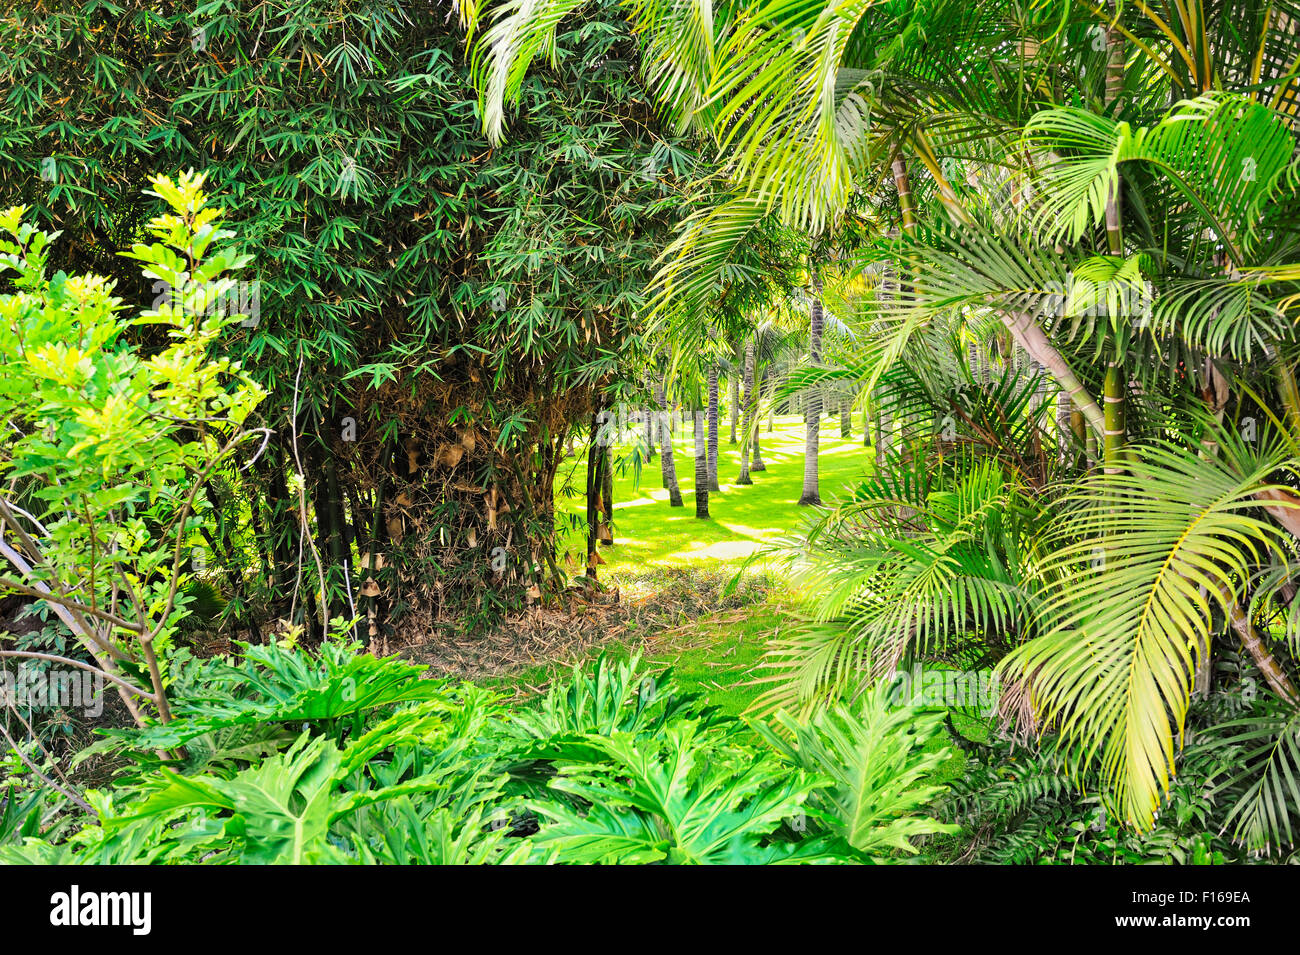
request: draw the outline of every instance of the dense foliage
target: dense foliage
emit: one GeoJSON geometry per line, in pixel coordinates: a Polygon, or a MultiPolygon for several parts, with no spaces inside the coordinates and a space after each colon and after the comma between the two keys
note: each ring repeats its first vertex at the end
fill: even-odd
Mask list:
{"type": "MultiPolygon", "coordinates": [[[[0,296],[0,353],[6,372],[0,387],[0,414],[8,433],[0,473],[9,488],[0,502],[0,553],[10,571],[0,577],[5,591],[44,601],[78,644],[79,659],[45,652],[45,661],[94,668],[112,680],[132,716],[141,721],[140,702],[147,701],[166,719],[169,651],[192,596],[180,588],[191,571],[190,539],[210,523],[200,491],[214,470],[244,443],[256,447],[258,434],[242,427],[265,394],[236,362],[216,355],[219,343],[244,316],[227,307],[236,272],[249,261],[228,244],[234,233],[222,227],[222,210],[208,205],[201,177],[186,173],[176,181],[156,176],[148,193],[170,208],[147,223],[144,235],[123,256],[179,291],[155,308],[136,312],[114,295],[115,283],[100,276],[49,272],[53,236],[25,221],[22,206],[0,213],[0,272],[11,273],[14,292],[0,296]],[[166,344],[147,355],[131,343],[132,333],[143,328],[164,334],[166,344]]],[[[0,652],[6,657],[41,651],[28,648],[0,652]]]]}
{"type": "Polygon", "coordinates": [[[11,863],[328,863],[447,864],[593,863],[742,864],[805,862],[866,862],[895,850],[915,851],[909,838],[944,828],[922,814],[938,787],[900,799],[898,793],[943,756],[922,751],[938,729],[931,720],[909,731],[911,711],[884,714],[883,698],[869,700],[858,710],[872,716],[847,740],[836,722],[799,729],[795,744],[769,751],[745,726],[675,688],[670,675],[604,659],[553,687],[534,707],[511,710],[475,686],[420,679],[420,667],[356,654],[357,646],[328,640],[317,653],[278,645],[245,648],[237,658],[177,662],[175,718],[165,726],[118,732],[96,749],[115,753],[122,767],[112,789],[86,793],[96,812],[88,821],[64,814],[51,824],[52,794],[10,788],[0,820],[0,861],[11,863]]]}
{"type": "Polygon", "coordinates": [[[1,382],[0,555],[17,573],[0,581],[46,623],[12,652],[109,676],[134,720],[77,758],[115,773],[100,789],[67,784],[39,729],[7,744],[12,785],[0,808],[0,859],[78,862],[856,862],[904,859],[1077,863],[1291,860],[1300,813],[1300,123],[1300,5],[1229,0],[1139,3],[865,0],[504,0],[447,7],[108,3],[93,0],[54,12],[21,8],[1,13],[0,199],[21,204],[0,217],[0,356],[17,374],[1,382]],[[487,624],[539,602],[558,607],[574,548],[585,552],[588,580],[564,594],[571,610],[593,597],[600,545],[613,542],[613,470],[660,456],[668,507],[681,507],[671,427],[693,438],[695,519],[710,521],[724,403],[742,463],[736,494],[762,469],[760,418],[778,408],[804,417],[803,531],[778,547],[808,616],[767,641],[757,722],[741,722],[636,667],[606,661],[515,707],[387,656],[391,639],[487,624]],[[841,493],[819,486],[820,427],[833,408],[846,438],[865,413],[862,475],[841,493]],[[178,646],[174,636],[215,583],[221,625],[250,637],[235,654],[178,646]],[[568,528],[555,502],[558,466],[575,434],[586,436],[586,515],[568,528]],[[626,420],[625,398],[653,400],[659,416],[626,420]],[[231,205],[231,230],[200,189],[231,205]]]}
{"type": "MultiPolygon", "coordinates": [[[[691,221],[696,234],[658,272],[656,316],[673,335],[699,335],[717,277],[756,221],[771,214],[833,248],[827,237],[860,232],[844,253],[810,261],[806,288],[812,298],[806,367],[791,383],[813,395],[829,381],[852,381],[873,418],[878,471],[791,548],[793,562],[818,589],[809,603],[818,624],[773,645],[774,700],[812,710],[877,684],[919,659],[998,673],[1001,717],[1010,729],[1057,751],[1075,787],[1098,783],[1114,815],[1140,830],[1150,829],[1185,771],[1206,772],[1189,757],[1190,738],[1204,734],[1248,747],[1239,787],[1215,817],[1252,850],[1280,852],[1300,812],[1294,682],[1300,423],[1295,308],[1300,299],[1300,182],[1296,120],[1300,34],[1295,5],[1175,0],[1158,10],[1145,4],[908,2],[814,4],[770,0],[724,7],[712,18],[694,4],[627,2],[664,110],[716,141],[732,173],[733,197],[691,221]],[[1259,682],[1279,712],[1222,722],[1192,700],[1259,682]],[[818,347],[824,297],[856,331],[856,343],[827,362],[818,347]],[[1238,671],[1215,668],[1239,647],[1249,664],[1238,671]]],[[[485,88],[487,129],[505,138],[515,87],[499,79],[546,48],[555,13],[578,5],[554,0],[541,10],[506,4],[485,7],[481,55],[496,66],[485,88]]]]}
{"type": "Polygon", "coordinates": [[[130,1],[63,5],[55,11],[20,5],[0,13],[0,86],[8,90],[0,117],[0,198],[29,206],[33,223],[65,232],[51,264],[115,279],[127,300],[152,301],[167,289],[141,279],[115,255],[135,242],[154,209],[142,191],[151,173],[205,169],[209,189],[233,208],[241,249],[256,255],[236,295],[249,317],[225,344],[269,393],[260,421],[275,435],[251,471],[219,468],[202,490],[218,515],[209,563],[223,569],[227,622],[253,630],[280,616],[322,633],[327,617],[354,610],[370,615],[372,636],[424,633],[443,619],[489,619],[522,602],[526,588],[553,589],[562,570],[553,558],[551,489],[564,438],[613,399],[620,361],[637,348],[636,314],[649,269],[681,200],[675,181],[695,163],[665,132],[635,80],[636,49],[623,25],[600,6],[564,25],[552,69],[523,83],[526,115],[510,145],[492,148],[483,136],[458,16],[448,5],[203,2],[194,7],[130,1]],[[301,473],[304,501],[289,482],[301,473]]]}

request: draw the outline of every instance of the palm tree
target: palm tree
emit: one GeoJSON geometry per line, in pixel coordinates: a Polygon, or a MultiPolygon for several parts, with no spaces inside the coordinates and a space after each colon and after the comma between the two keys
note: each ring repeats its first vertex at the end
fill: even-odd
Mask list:
{"type": "Polygon", "coordinates": [[[660,456],[663,485],[669,490],[669,502],[671,507],[683,507],[683,500],[678,481],[674,456],[672,425],[673,412],[667,403],[664,384],[661,379],[656,386],[656,396],[659,413],[655,418],[660,424],[660,441],[662,450],[660,456]]]}
{"type": "Polygon", "coordinates": [[[752,406],[754,421],[751,444],[752,462],[749,469],[751,473],[766,471],[766,465],[761,456],[761,431],[760,422],[764,406],[768,409],[767,432],[773,433],[777,389],[775,367],[789,356],[801,353],[803,348],[805,323],[794,316],[791,309],[783,307],[774,310],[755,326],[752,338],[755,365],[754,372],[752,406]]]}
{"type": "MultiPolygon", "coordinates": [[[[815,385],[803,393],[806,435],[805,440],[805,458],[802,493],[798,503],[802,506],[820,506],[822,502],[819,492],[819,435],[822,404],[820,389],[815,385]]],[[[812,294],[809,310],[809,361],[815,367],[820,363],[824,325],[824,313],[821,298],[821,282],[819,273],[814,269],[812,275],[812,294]]]]}
{"type": "Polygon", "coordinates": [[[709,519],[709,485],[708,462],[709,448],[706,438],[705,413],[698,409],[693,412],[694,432],[695,492],[696,518],[709,519]]]}
{"type": "Polygon", "coordinates": [[[744,399],[746,403],[744,417],[744,442],[741,449],[740,473],[735,482],[740,485],[752,485],[748,445],[752,443],[756,445],[757,435],[757,403],[755,391],[755,351],[753,337],[746,337],[744,348],[744,399]]]}
{"type": "MultiPolygon", "coordinates": [[[[645,412],[645,445],[647,462],[654,460],[656,453],[655,428],[655,422],[658,416],[658,408],[647,408],[645,412]]],[[[653,388],[650,377],[648,374],[645,383],[648,392],[653,388]]]]}
{"type": "Polygon", "coordinates": [[[728,377],[729,381],[729,444],[734,445],[738,443],[737,430],[740,423],[740,377],[735,366],[735,355],[733,351],[732,360],[732,370],[728,377]]]}
{"type": "Polygon", "coordinates": [[[599,527],[599,543],[608,546],[614,543],[613,529],[614,521],[614,473],[612,449],[607,446],[602,449],[600,461],[601,472],[600,497],[601,512],[599,527]]]}
{"type": "MultiPolygon", "coordinates": [[[[1294,125],[1300,38],[1292,13],[1247,0],[1170,0],[1165,5],[1092,3],[1027,6],[1007,0],[833,4],[773,0],[704,17],[705,4],[629,0],[652,81],[670,112],[715,137],[735,176],[723,204],[698,214],[664,263],[656,312],[701,316],[735,264],[735,249],[772,217],[806,236],[834,231],[860,196],[872,204],[863,260],[890,261],[900,277],[893,295],[867,294],[852,321],[865,343],[861,359],[831,373],[871,394],[878,436],[886,413],[904,425],[900,449],[877,447],[891,492],[918,512],[888,543],[845,521],[845,547],[866,547],[862,575],[820,556],[831,614],[877,605],[875,652],[820,657],[852,673],[917,637],[919,621],[1003,634],[1005,708],[1036,733],[1054,732],[1077,773],[1096,767],[1129,822],[1149,827],[1175,772],[1195,674],[1234,639],[1273,692],[1280,719],[1250,729],[1260,748],[1232,793],[1235,830],[1257,847],[1290,842],[1290,820],[1300,813],[1300,722],[1289,675],[1259,620],[1276,620],[1276,596],[1299,574],[1300,498],[1292,488],[1300,454],[1300,395],[1293,369],[1300,352],[1292,313],[1300,295],[1300,236],[1294,125]],[[962,482],[977,473],[901,399],[927,394],[925,355],[913,345],[984,322],[1041,368],[1072,404],[1071,446],[1098,449],[1099,471],[1080,453],[1066,454],[1054,492],[1026,486],[1014,457],[1043,442],[996,453],[1003,484],[962,482]],[[964,536],[1027,505],[1049,512],[993,568],[964,536]],[[889,580],[934,582],[917,557],[944,554],[956,582],[876,605],[889,580]],[[1000,580],[1012,552],[1038,563],[1023,579],[1000,580]],[[1248,417],[1264,429],[1249,442],[1232,425],[1248,417]],[[970,616],[972,587],[984,595],[978,618],[970,616]]],[[[515,5],[504,8],[541,28],[493,35],[502,102],[519,48],[546,49],[546,15],[515,5]]],[[[1000,417],[956,421],[964,442],[986,441],[1000,417]]],[[[1015,397],[1018,421],[1032,413],[1015,397]]]]}
{"type": "Polygon", "coordinates": [[[719,385],[718,366],[716,361],[710,361],[707,372],[708,456],[707,462],[708,472],[707,484],[710,491],[719,491],[717,472],[718,450],[718,413],[719,385]]]}

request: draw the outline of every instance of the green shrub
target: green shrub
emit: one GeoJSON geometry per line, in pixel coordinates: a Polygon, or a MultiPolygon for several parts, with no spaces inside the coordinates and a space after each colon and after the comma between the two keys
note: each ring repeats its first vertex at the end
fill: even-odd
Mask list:
{"type": "Polygon", "coordinates": [[[938,790],[922,787],[911,800],[897,801],[892,776],[910,786],[934,761],[905,740],[923,741],[934,727],[907,734],[908,714],[864,726],[857,764],[836,768],[839,755],[829,750],[805,769],[769,749],[745,726],[675,688],[668,674],[650,679],[634,661],[617,665],[606,659],[553,689],[538,709],[507,710],[494,695],[473,686],[421,679],[419,669],[396,660],[355,655],[355,646],[328,640],[317,653],[278,645],[245,648],[237,660],[176,660],[175,718],[167,724],[113,732],[95,748],[122,756],[123,768],[111,788],[85,793],[96,818],[51,827],[34,802],[13,793],[0,816],[0,861],[12,863],[686,863],[866,862],[876,850],[905,846],[906,835],[941,828],[917,816],[938,790]],[[881,787],[893,812],[842,818],[843,800],[820,797],[848,773],[861,773],[866,788],[881,787]],[[891,742],[864,738],[887,727],[905,729],[891,742]],[[863,771],[873,752],[888,754],[877,772],[863,771]],[[887,828],[877,839],[867,830],[878,823],[887,828]]]}
{"type": "Polygon", "coordinates": [[[0,273],[13,287],[0,298],[0,416],[8,431],[0,463],[6,493],[0,497],[0,591],[45,600],[97,668],[117,685],[137,721],[144,719],[138,704],[145,700],[166,720],[167,648],[186,610],[185,584],[189,576],[191,535],[203,524],[205,480],[233,450],[254,435],[242,427],[265,393],[216,345],[224,331],[244,318],[229,306],[236,282],[230,275],[251,260],[227,245],[234,233],[221,227],[223,210],[208,205],[201,175],[186,173],[176,179],[153,177],[149,194],[164,201],[171,210],[151,219],[125,256],[169,290],[147,311],[129,310],[115,294],[115,283],[96,275],[73,276],[47,270],[52,236],[25,222],[23,206],[0,212],[0,273]],[[146,352],[132,336],[144,326],[162,332],[159,344],[146,352]]]}

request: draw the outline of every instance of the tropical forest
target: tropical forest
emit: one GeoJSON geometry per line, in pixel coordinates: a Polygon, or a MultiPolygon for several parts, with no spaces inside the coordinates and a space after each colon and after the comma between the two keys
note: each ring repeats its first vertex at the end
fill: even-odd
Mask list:
{"type": "MultiPolygon", "coordinates": [[[[1257,0],[12,0],[0,12],[0,856],[4,866],[848,864],[950,866],[1278,865],[1300,861],[1300,1],[1257,0]]],[[[109,910],[73,886],[50,924],[104,925],[109,910]]]]}

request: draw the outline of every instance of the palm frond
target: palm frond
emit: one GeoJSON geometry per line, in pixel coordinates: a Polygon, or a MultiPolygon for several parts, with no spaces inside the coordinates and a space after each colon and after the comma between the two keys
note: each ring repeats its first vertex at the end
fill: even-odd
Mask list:
{"type": "Polygon", "coordinates": [[[1265,713],[1219,724],[1204,731],[1205,740],[1197,748],[1210,755],[1228,754],[1231,760],[1211,787],[1211,795],[1220,800],[1230,800],[1230,806],[1224,820],[1224,829],[1231,828],[1233,838],[1253,852],[1267,852],[1294,844],[1297,822],[1300,818],[1300,709],[1275,704],[1265,713]]]}
{"type": "Polygon", "coordinates": [[[1236,94],[1215,93],[1180,102],[1155,126],[1132,128],[1126,123],[1079,108],[1059,108],[1037,112],[1025,128],[1024,141],[1029,150],[1049,157],[1036,181],[1039,191],[1035,222],[1049,241],[1078,241],[1103,222],[1107,198],[1119,185],[1121,163],[1144,163],[1159,171],[1201,215],[1204,221],[1231,250],[1234,263],[1246,264],[1265,206],[1283,190],[1295,190],[1298,170],[1293,157],[1296,139],[1285,117],[1269,108],[1236,94]]]}
{"type": "Polygon", "coordinates": [[[1091,477],[1066,498],[1067,507],[1048,540],[1057,548],[1040,570],[1048,586],[1043,635],[1014,651],[1002,666],[1012,683],[1027,682],[1041,722],[1058,726],[1076,764],[1082,769],[1098,763],[1127,820],[1138,826],[1149,826],[1168,788],[1190,700],[1191,682],[1210,642],[1212,606],[1227,601],[1264,552],[1281,550],[1281,530],[1255,514],[1255,495],[1287,459],[1277,447],[1251,452],[1239,437],[1221,431],[1216,438],[1231,452],[1211,461],[1184,447],[1159,443],[1138,449],[1125,472],[1091,477]]]}

